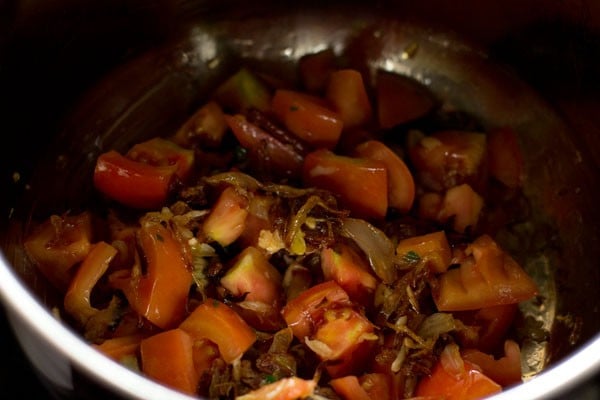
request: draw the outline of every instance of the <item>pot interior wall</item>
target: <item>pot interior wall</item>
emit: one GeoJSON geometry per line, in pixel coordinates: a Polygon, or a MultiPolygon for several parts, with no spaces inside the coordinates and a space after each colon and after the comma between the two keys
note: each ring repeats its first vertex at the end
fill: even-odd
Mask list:
{"type": "MultiPolygon", "coordinates": [[[[252,18],[228,15],[218,10],[209,14],[206,2],[176,4],[157,1],[143,7],[135,2],[108,3],[97,10],[83,10],[77,5],[60,17],[70,22],[59,28],[47,22],[41,27],[34,23],[38,15],[25,15],[17,6],[12,12],[16,17],[12,41],[1,42],[4,59],[0,80],[5,89],[0,112],[9,136],[0,167],[8,188],[1,204],[4,215],[1,243],[4,253],[42,300],[52,305],[59,300],[27,262],[19,244],[31,221],[55,213],[95,206],[90,178],[96,156],[110,148],[124,149],[146,137],[169,134],[200,104],[217,83],[243,63],[288,79],[294,78],[294,64],[301,55],[330,47],[367,72],[383,67],[422,81],[442,100],[481,118],[488,128],[508,124],[517,129],[527,158],[528,192],[536,224],[519,228],[528,231],[505,232],[506,245],[527,236],[517,255],[535,276],[545,295],[523,308],[523,336],[530,349],[528,362],[533,372],[550,360],[557,361],[600,331],[600,312],[596,289],[600,281],[600,215],[598,209],[598,165],[600,146],[594,127],[596,85],[587,85],[591,60],[585,47],[571,47],[583,32],[568,21],[561,21],[562,46],[554,47],[556,36],[549,35],[548,23],[530,26],[504,37],[500,28],[475,40],[464,41],[457,35],[418,27],[413,21],[428,19],[422,16],[391,22],[381,4],[375,10],[343,12],[331,5],[329,18],[323,19],[323,11],[280,14],[271,7],[252,18]],[[546,69],[548,60],[557,60],[555,73],[574,72],[558,85],[548,85],[558,79],[546,69]],[[403,59],[402,54],[413,43],[419,43],[415,58],[403,59]],[[109,30],[107,22],[115,14],[123,16],[109,30]],[[228,18],[225,22],[206,21],[208,15],[228,18]],[[589,98],[583,111],[572,104],[589,98]],[[533,81],[531,86],[517,78],[519,73],[533,81]],[[576,64],[582,64],[582,74],[577,75],[576,64]],[[55,33],[47,38],[44,27],[55,33]],[[537,75],[536,71],[546,71],[546,77],[537,75]]],[[[596,36],[586,30],[589,43],[596,45],[596,36]]],[[[440,14],[432,19],[440,25],[440,14]]]]}

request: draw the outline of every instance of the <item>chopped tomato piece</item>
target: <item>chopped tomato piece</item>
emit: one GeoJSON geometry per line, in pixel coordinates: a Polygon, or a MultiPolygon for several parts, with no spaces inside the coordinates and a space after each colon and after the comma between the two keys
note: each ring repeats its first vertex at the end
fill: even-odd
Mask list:
{"type": "Polygon", "coordinates": [[[301,58],[298,63],[300,78],[304,88],[309,92],[318,93],[324,92],[330,76],[336,69],[336,60],[335,55],[332,49],[326,49],[316,53],[306,55],[301,58]]]}
{"type": "Polygon", "coordinates": [[[254,74],[246,68],[241,68],[238,72],[233,75],[218,87],[215,92],[214,97],[220,105],[222,105],[228,111],[232,111],[236,113],[242,113],[247,111],[252,108],[264,111],[268,110],[271,100],[271,93],[267,86],[254,74]]]}
{"type": "Polygon", "coordinates": [[[280,311],[282,296],[282,277],[278,270],[270,264],[265,255],[255,247],[248,247],[235,258],[233,265],[220,280],[221,285],[235,297],[244,298],[241,302],[236,303],[239,308],[240,315],[256,328],[268,331],[279,330],[282,326],[280,311]]]}
{"type": "Polygon", "coordinates": [[[137,357],[137,353],[142,339],[141,335],[136,334],[125,336],[112,338],[104,341],[98,345],[93,344],[93,347],[115,361],[120,362],[128,357],[135,356],[137,357]]]}
{"type": "Polygon", "coordinates": [[[240,237],[240,241],[243,246],[258,246],[260,235],[262,230],[270,231],[272,228],[272,223],[270,215],[270,208],[276,201],[272,196],[262,195],[254,192],[249,200],[248,209],[248,214],[245,223],[245,228],[240,237]]]}
{"type": "Polygon", "coordinates": [[[225,115],[225,120],[242,147],[248,150],[251,159],[258,163],[266,163],[260,166],[273,170],[272,172],[285,177],[298,177],[301,175],[303,159],[302,155],[297,152],[292,145],[283,143],[250,122],[242,115],[237,115],[233,116],[225,115]]]}
{"type": "Polygon", "coordinates": [[[307,268],[298,263],[293,263],[286,269],[283,281],[283,285],[287,301],[289,301],[299,296],[299,295],[310,287],[313,281],[313,273],[307,268]]]}
{"type": "Polygon", "coordinates": [[[473,344],[477,349],[485,353],[494,354],[502,348],[506,335],[512,324],[518,310],[518,303],[483,308],[478,310],[453,313],[455,317],[459,319],[467,325],[478,327],[478,337],[476,343],[473,344]]]}
{"type": "Polygon", "coordinates": [[[273,383],[268,384],[261,387],[244,395],[235,397],[238,400],[263,400],[267,399],[272,400],[295,400],[307,398],[312,395],[316,386],[316,382],[312,380],[307,380],[296,377],[290,377],[281,379],[273,383]]]}
{"type": "Polygon", "coordinates": [[[304,162],[303,178],[306,185],[329,190],[339,197],[341,203],[357,216],[379,218],[385,217],[388,205],[387,172],[384,164],[378,161],[368,159],[339,156],[330,151],[321,149],[307,155],[304,162]]]}
{"type": "Polygon", "coordinates": [[[218,346],[209,340],[199,339],[201,340],[194,340],[192,348],[192,356],[194,364],[195,369],[199,376],[201,376],[208,371],[209,371],[212,365],[213,361],[219,358],[219,351],[218,346]]]}
{"type": "Polygon", "coordinates": [[[421,182],[429,189],[436,191],[441,191],[464,183],[468,183],[477,189],[481,184],[485,165],[486,145],[486,135],[481,133],[458,131],[442,131],[431,135],[422,137],[418,142],[409,148],[410,158],[416,169],[421,182]]]}
{"type": "Polygon", "coordinates": [[[442,194],[434,192],[427,192],[420,195],[418,199],[418,217],[427,220],[438,221],[438,216],[442,207],[443,198],[442,194]]]}
{"type": "Polygon", "coordinates": [[[472,363],[480,367],[483,373],[504,387],[522,382],[522,376],[520,350],[519,345],[515,342],[511,340],[506,340],[504,346],[504,356],[498,359],[494,359],[492,355],[487,354],[475,349],[467,349],[462,352],[463,359],[472,363]]]}
{"type": "Polygon", "coordinates": [[[416,390],[416,396],[440,396],[447,400],[477,400],[501,391],[501,386],[482,373],[476,365],[462,359],[458,350],[458,346],[452,344],[446,346],[441,355],[440,360],[434,367],[430,375],[423,378],[419,383],[416,390]]]}
{"type": "Polygon", "coordinates": [[[224,118],[224,114],[219,104],[213,101],[210,101],[201,107],[181,126],[172,139],[176,143],[181,146],[188,148],[198,145],[202,147],[216,148],[220,145],[227,129],[227,125],[224,118]]]}
{"type": "Polygon", "coordinates": [[[94,245],[78,269],[64,297],[64,304],[65,310],[83,326],[84,326],[91,317],[99,311],[91,305],[91,294],[94,287],[107,270],[111,261],[116,256],[117,251],[113,246],[101,241],[94,245]]]}
{"type": "Polygon", "coordinates": [[[184,149],[172,141],[157,137],[147,141],[136,144],[127,152],[126,157],[132,160],[146,164],[159,167],[170,166],[176,166],[176,175],[184,181],[188,176],[194,163],[194,153],[192,150],[184,149]]]}
{"type": "Polygon", "coordinates": [[[326,248],[321,251],[321,265],[325,280],[334,280],[347,292],[350,298],[364,305],[372,296],[377,285],[377,280],[369,272],[369,267],[361,257],[351,247],[344,245],[339,245],[339,252],[331,248],[326,248]]]}
{"type": "Polygon", "coordinates": [[[112,150],[98,157],[94,173],[94,184],[97,189],[108,197],[130,207],[144,209],[159,208],[164,205],[169,194],[170,188],[176,174],[177,165],[159,166],[154,166],[132,160],[112,150]]]}
{"type": "Polygon", "coordinates": [[[374,400],[363,388],[360,384],[358,378],[352,375],[342,377],[333,379],[330,382],[330,384],[337,394],[339,394],[345,400],[374,400]]]}
{"type": "Polygon", "coordinates": [[[167,329],[172,328],[181,321],[185,314],[189,291],[192,281],[192,276],[184,257],[180,243],[176,240],[171,231],[159,222],[148,220],[144,220],[138,234],[147,266],[145,275],[141,275],[137,272],[132,273],[128,279],[115,283],[125,294],[132,308],[138,313],[160,328],[167,329]]]}
{"type": "Polygon", "coordinates": [[[314,332],[317,323],[322,320],[324,312],[332,305],[351,305],[350,300],[347,293],[334,281],[327,281],[313,286],[288,302],[282,310],[282,314],[289,327],[291,327],[296,337],[301,340],[310,335],[314,332]]]}
{"type": "Polygon", "coordinates": [[[425,87],[417,83],[412,79],[393,73],[383,71],[379,71],[377,77],[376,88],[377,104],[379,124],[382,128],[387,129],[416,119],[424,116],[430,112],[436,104],[432,96],[425,87]]]}
{"type": "Polygon", "coordinates": [[[368,319],[349,307],[330,309],[325,312],[321,323],[312,339],[307,342],[312,349],[324,360],[337,360],[350,353],[362,342],[366,340],[374,340],[378,337],[373,334],[374,330],[374,326],[368,319]]]}
{"type": "Polygon", "coordinates": [[[345,376],[340,378],[331,379],[330,384],[336,392],[346,400],[391,400],[390,384],[388,375],[380,373],[369,373],[359,377],[352,375],[345,376]]]}
{"type": "Polygon", "coordinates": [[[276,115],[291,132],[301,139],[315,147],[322,147],[332,149],[337,143],[340,137],[343,127],[343,122],[341,118],[338,114],[326,107],[324,102],[319,98],[302,93],[286,90],[277,90],[274,95],[271,107],[276,115]]]}
{"type": "Polygon", "coordinates": [[[359,380],[361,386],[367,393],[371,399],[384,400],[391,400],[395,397],[392,397],[390,376],[382,373],[369,373],[360,377],[359,380]]]}
{"type": "Polygon", "coordinates": [[[498,348],[513,322],[518,310],[518,303],[483,308],[476,312],[474,317],[475,323],[481,326],[477,347],[484,352],[488,352],[498,348]]]}
{"type": "Polygon", "coordinates": [[[410,258],[417,258],[421,261],[427,263],[433,272],[440,273],[445,272],[451,264],[451,250],[444,231],[439,231],[428,234],[409,238],[400,241],[396,249],[397,255],[405,259],[410,258]]]}
{"type": "Polygon", "coordinates": [[[374,333],[375,327],[366,317],[349,307],[332,308],[325,311],[314,335],[309,338],[305,338],[305,344],[324,361],[334,361],[327,364],[326,368],[330,376],[337,377],[359,370],[363,365],[365,358],[372,346],[378,338],[374,333]]]}
{"type": "Polygon", "coordinates": [[[243,232],[246,226],[246,220],[248,213],[248,201],[247,197],[232,186],[229,186],[223,190],[203,225],[203,232],[208,238],[217,242],[223,246],[227,246],[234,242],[243,232]]]}
{"type": "Polygon", "coordinates": [[[461,264],[459,268],[448,270],[440,276],[432,296],[439,311],[453,311],[470,310],[507,304],[517,303],[534,297],[537,293],[537,288],[534,282],[512,257],[502,250],[489,236],[483,235],[467,247],[466,254],[471,256],[461,264]]]}
{"type": "Polygon", "coordinates": [[[217,300],[213,299],[207,299],[202,303],[181,323],[179,327],[190,334],[194,340],[198,340],[205,339],[209,340],[217,345],[221,356],[226,362],[231,363],[241,357],[244,353],[256,341],[256,334],[238,314],[228,306],[217,300]]]}
{"type": "Polygon", "coordinates": [[[517,137],[515,131],[509,128],[502,128],[493,130],[488,133],[487,145],[488,155],[488,166],[490,175],[510,188],[516,188],[522,185],[524,178],[524,164],[523,155],[519,146],[517,137]]]}
{"type": "Polygon", "coordinates": [[[252,301],[256,301],[271,305],[278,303],[281,293],[281,285],[282,279],[281,275],[277,269],[271,265],[263,253],[255,247],[248,247],[236,257],[233,265],[221,279],[220,283],[235,296],[240,296],[245,295],[245,300],[252,301]]]}
{"type": "Polygon", "coordinates": [[[482,210],[484,205],[484,201],[482,197],[472,189],[470,185],[466,184],[453,187],[447,190],[442,200],[440,211],[438,213],[437,220],[441,222],[445,222],[451,219],[453,229],[457,232],[463,233],[468,228],[474,229],[477,225],[482,210]]]}
{"type": "Polygon", "coordinates": [[[360,72],[352,69],[344,69],[333,72],[330,76],[326,91],[325,97],[333,105],[333,109],[339,114],[343,123],[343,128],[348,129],[355,128],[364,125],[371,120],[372,112],[372,107],[360,72]]]}
{"type": "Polygon", "coordinates": [[[199,377],[194,365],[192,354],[193,340],[185,331],[177,328],[171,330],[165,331],[152,336],[141,341],[140,350],[142,369],[145,375],[172,388],[188,394],[196,394],[199,381],[199,377]]]}
{"type": "Polygon", "coordinates": [[[388,180],[388,202],[389,206],[397,209],[401,212],[408,212],[412,206],[415,196],[415,184],[412,174],[405,163],[399,156],[383,143],[375,140],[369,140],[356,147],[355,152],[358,156],[382,162],[386,168],[388,180]]]}
{"type": "Polygon", "coordinates": [[[67,215],[63,216],[53,215],[36,228],[24,241],[24,247],[28,256],[52,285],[62,291],[66,290],[71,279],[71,269],[78,263],[84,260],[91,248],[92,229],[91,224],[91,213],[85,212],[78,215],[67,215]]]}

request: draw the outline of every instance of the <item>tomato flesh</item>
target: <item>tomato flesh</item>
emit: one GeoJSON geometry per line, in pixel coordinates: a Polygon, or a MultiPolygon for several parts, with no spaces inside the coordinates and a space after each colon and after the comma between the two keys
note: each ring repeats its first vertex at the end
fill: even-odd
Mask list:
{"type": "Polygon", "coordinates": [[[330,151],[321,149],[307,155],[304,162],[303,173],[303,179],[306,185],[329,190],[339,197],[342,206],[346,207],[358,216],[382,219],[386,214],[388,205],[387,172],[384,164],[378,161],[360,158],[354,158],[337,155],[330,151]]]}
{"type": "Polygon", "coordinates": [[[439,277],[433,296],[437,308],[441,311],[451,311],[472,310],[487,307],[516,303],[530,299],[537,294],[537,288],[535,284],[515,260],[499,248],[497,244],[487,235],[482,235],[467,247],[467,253],[472,255],[457,268],[448,270],[439,277]]]}
{"type": "Polygon", "coordinates": [[[294,334],[298,339],[302,340],[313,333],[318,322],[322,319],[325,312],[332,305],[349,305],[351,304],[348,294],[334,281],[327,281],[311,287],[303,292],[298,296],[288,302],[282,309],[282,314],[288,326],[292,328],[294,334]]]}

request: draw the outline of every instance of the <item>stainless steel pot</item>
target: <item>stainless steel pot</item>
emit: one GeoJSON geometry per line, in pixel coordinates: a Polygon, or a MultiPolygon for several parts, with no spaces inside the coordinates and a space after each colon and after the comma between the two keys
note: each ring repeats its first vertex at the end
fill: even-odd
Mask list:
{"type": "Polygon", "coordinates": [[[101,357],[49,311],[61,301],[37,274],[25,257],[20,243],[31,221],[55,212],[87,207],[92,190],[90,177],[96,155],[110,148],[124,149],[143,138],[173,131],[216,84],[242,63],[293,81],[295,62],[303,55],[329,47],[368,73],[381,68],[413,77],[429,87],[443,102],[480,118],[487,127],[509,124],[519,131],[521,144],[526,149],[527,193],[534,209],[534,224],[518,255],[542,290],[543,297],[522,307],[524,365],[528,381],[494,398],[499,399],[538,399],[556,395],[588,379],[600,369],[600,300],[597,289],[600,282],[600,217],[598,116],[600,93],[591,73],[597,65],[592,52],[600,50],[596,35],[600,13],[584,2],[515,2],[510,12],[490,2],[436,2],[426,7],[417,2],[333,3],[297,6],[260,2],[249,8],[238,2],[133,1],[83,5],[61,0],[47,3],[9,2],[0,11],[5,24],[0,41],[2,100],[1,114],[5,131],[2,164],[2,257],[0,261],[0,295],[26,354],[59,396],[93,397],[95,390],[80,390],[85,381],[112,394],[133,399],[181,399],[185,398],[101,357]],[[577,11],[586,9],[585,21],[577,11]]]}

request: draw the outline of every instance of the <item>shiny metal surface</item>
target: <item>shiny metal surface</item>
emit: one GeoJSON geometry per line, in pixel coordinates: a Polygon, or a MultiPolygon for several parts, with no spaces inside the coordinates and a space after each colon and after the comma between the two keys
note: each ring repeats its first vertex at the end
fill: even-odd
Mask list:
{"type": "MultiPolygon", "coordinates": [[[[367,7],[311,9],[278,11],[273,9],[231,15],[218,10],[208,15],[203,1],[188,7],[186,17],[173,35],[108,73],[76,102],[78,106],[63,111],[67,118],[51,133],[49,150],[40,151],[30,170],[3,164],[3,173],[11,176],[5,214],[9,216],[2,230],[3,259],[0,268],[0,293],[16,325],[42,347],[48,347],[89,376],[128,398],[178,399],[182,396],[149,382],[99,356],[44,310],[60,301],[35,274],[19,245],[31,219],[88,205],[92,189],[90,177],[96,155],[111,148],[123,149],[140,139],[172,131],[191,110],[206,98],[215,84],[241,64],[253,66],[288,81],[295,79],[295,62],[303,55],[330,47],[349,64],[372,76],[377,69],[389,70],[415,78],[429,87],[447,108],[463,110],[479,118],[486,128],[509,125],[519,131],[521,144],[526,149],[527,191],[534,213],[531,223],[504,234],[505,246],[518,242],[516,255],[534,277],[542,290],[541,298],[522,307],[525,370],[531,381],[496,397],[542,399],[577,384],[600,369],[600,313],[597,288],[600,283],[600,215],[598,207],[598,163],[593,156],[599,149],[583,145],[591,137],[562,115],[561,111],[502,62],[494,58],[483,44],[403,15],[392,16],[380,8],[367,7]],[[37,294],[32,298],[21,282],[37,294]]],[[[61,370],[39,362],[37,366],[48,375],[61,370]]],[[[69,391],[69,377],[54,378],[69,391]]]]}

